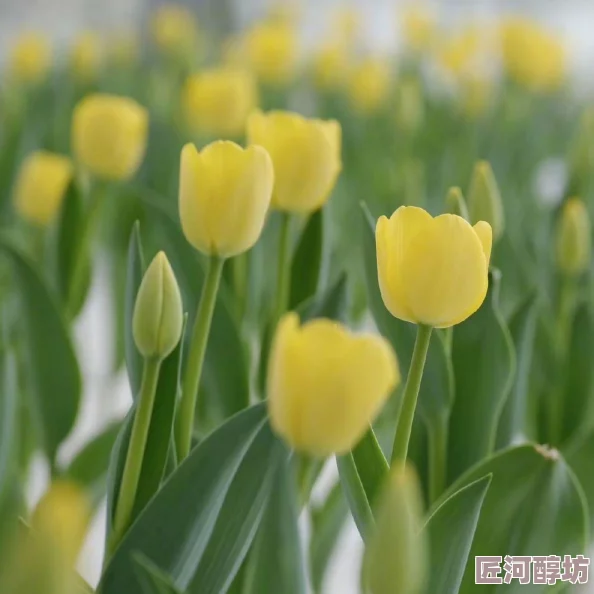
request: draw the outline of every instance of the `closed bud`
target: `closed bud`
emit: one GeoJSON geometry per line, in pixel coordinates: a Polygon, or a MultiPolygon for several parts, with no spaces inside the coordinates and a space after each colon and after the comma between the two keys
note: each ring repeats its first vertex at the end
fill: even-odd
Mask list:
{"type": "Polygon", "coordinates": [[[556,236],[556,257],[558,269],[564,274],[571,276],[579,275],[589,269],[591,258],[591,225],[589,216],[584,202],[577,198],[570,198],[563,205],[557,225],[556,236]]]}
{"type": "Polygon", "coordinates": [[[44,35],[34,32],[30,32],[19,37],[15,45],[12,49],[9,66],[10,73],[14,80],[22,83],[33,85],[41,83],[47,76],[51,67],[52,57],[52,48],[50,42],[44,35]]]}
{"type": "Polygon", "coordinates": [[[24,219],[37,226],[45,227],[53,221],[60,208],[73,174],[73,167],[70,159],[64,156],[44,151],[37,151],[28,156],[22,164],[16,181],[14,193],[14,205],[19,215],[24,219]]]}
{"type": "Polygon", "coordinates": [[[182,330],[183,320],[183,308],[181,294],[174,273],[164,252],[159,252],[148,267],[140,285],[136,299],[133,316],[133,335],[137,348],[143,357],[150,358],[164,359],[170,354],[179,342],[182,330]]]}
{"type": "Polygon", "coordinates": [[[416,475],[410,467],[392,469],[379,496],[375,515],[376,521],[369,537],[364,556],[363,570],[365,583],[371,594],[420,594],[423,590],[427,573],[429,568],[427,560],[428,548],[422,529],[422,496],[416,475]]]}
{"type": "Polygon", "coordinates": [[[247,127],[249,142],[264,147],[270,155],[274,166],[274,188],[271,206],[279,210],[307,214],[323,206],[329,198],[341,169],[341,131],[340,124],[334,120],[325,121],[317,119],[309,119],[295,113],[279,111],[274,111],[264,114],[258,110],[249,117],[247,127]]]}
{"type": "Polygon", "coordinates": [[[268,408],[273,429],[295,449],[319,457],[344,453],[352,449],[368,428],[400,380],[397,360],[389,343],[379,335],[355,335],[336,322],[326,319],[315,319],[300,326],[298,314],[290,313],[280,319],[273,342],[268,372],[268,408]]]}
{"type": "Polygon", "coordinates": [[[505,226],[503,205],[500,191],[490,164],[485,161],[479,161],[475,165],[470,184],[468,195],[468,204],[470,221],[473,225],[482,220],[487,222],[491,225],[494,243],[503,235],[505,226]]]}
{"type": "Polygon", "coordinates": [[[250,146],[245,149],[230,141],[216,141],[199,152],[193,144],[188,144],[182,149],[180,173],[179,208],[182,229],[187,241],[204,254],[225,257],[231,257],[247,251],[256,243],[262,231],[270,203],[274,177],[272,161],[266,150],[259,146],[250,146]]]}
{"type": "Polygon", "coordinates": [[[461,190],[459,187],[451,187],[448,191],[446,198],[446,208],[447,212],[457,215],[468,221],[470,219],[466,203],[461,190]]]}
{"type": "Polygon", "coordinates": [[[98,34],[91,32],[85,32],[76,39],[71,49],[70,59],[73,76],[79,83],[89,83],[94,81],[98,76],[102,67],[103,55],[103,50],[101,40],[98,34]]]}
{"type": "Polygon", "coordinates": [[[87,96],[78,103],[74,110],[72,125],[72,146],[77,163],[97,178],[108,180],[123,180],[131,178],[137,171],[145,154],[148,132],[148,111],[131,98],[98,93],[87,96]]]}

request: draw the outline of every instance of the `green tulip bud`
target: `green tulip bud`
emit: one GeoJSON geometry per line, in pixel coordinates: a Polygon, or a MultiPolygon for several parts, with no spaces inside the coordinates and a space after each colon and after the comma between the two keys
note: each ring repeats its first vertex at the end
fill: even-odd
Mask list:
{"type": "Polygon", "coordinates": [[[468,221],[470,219],[467,206],[461,190],[459,187],[450,187],[446,196],[446,208],[447,212],[460,216],[468,221]]]}
{"type": "Polygon", "coordinates": [[[503,205],[501,195],[492,169],[490,165],[487,161],[480,161],[475,164],[468,194],[468,205],[471,225],[473,225],[482,220],[488,222],[491,226],[493,233],[493,242],[496,242],[503,234],[505,225],[503,205]]]}
{"type": "Polygon", "coordinates": [[[565,203],[561,211],[557,225],[556,238],[556,256],[558,269],[564,274],[570,276],[578,275],[586,271],[590,266],[591,254],[591,225],[588,213],[584,203],[579,198],[570,198],[565,203]]]}
{"type": "Polygon", "coordinates": [[[142,280],[137,296],[133,316],[133,334],[136,345],[143,357],[163,359],[171,353],[179,341],[182,332],[183,316],[183,307],[179,288],[174,273],[164,252],[160,251],[155,257],[148,268],[142,280]]]}
{"type": "Polygon", "coordinates": [[[416,473],[409,467],[396,467],[390,474],[379,498],[375,516],[376,522],[371,532],[364,555],[364,578],[370,594],[418,594],[423,591],[428,566],[426,557],[428,549],[422,531],[422,498],[416,473]]]}

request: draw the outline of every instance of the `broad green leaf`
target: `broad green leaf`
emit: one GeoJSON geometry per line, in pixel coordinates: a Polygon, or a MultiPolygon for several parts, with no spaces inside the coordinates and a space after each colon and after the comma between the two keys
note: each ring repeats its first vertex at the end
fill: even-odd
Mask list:
{"type": "Polygon", "coordinates": [[[299,511],[292,463],[288,460],[277,472],[271,496],[247,563],[243,594],[306,594],[305,569],[298,525],[299,511]]]}
{"type": "Polygon", "coordinates": [[[324,253],[324,211],[322,207],[312,214],[302,232],[291,263],[291,281],[289,305],[289,309],[294,309],[305,300],[316,294],[322,275],[324,253]]]}
{"type": "Polygon", "coordinates": [[[90,441],[84,447],[71,462],[65,472],[68,478],[79,483],[88,489],[96,504],[104,496],[110,456],[122,423],[112,423],[90,441]]]}
{"type": "Polygon", "coordinates": [[[498,423],[512,386],[515,370],[515,356],[513,344],[509,331],[499,311],[498,298],[499,272],[490,273],[488,293],[480,309],[464,322],[454,327],[452,350],[452,357],[456,387],[455,392],[456,396],[450,420],[448,460],[448,476],[450,483],[472,465],[490,454],[495,446],[498,423]]]}
{"type": "Polygon", "coordinates": [[[78,410],[81,390],[81,378],[78,364],[68,331],[53,297],[28,258],[5,237],[0,237],[0,249],[11,261],[17,283],[22,311],[23,326],[26,339],[26,347],[25,354],[30,375],[27,379],[34,397],[35,414],[40,425],[44,448],[50,460],[54,460],[58,447],[70,432],[74,424],[78,410]]]}
{"type": "Polygon", "coordinates": [[[140,232],[140,226],[137,221],[133,228],[128,249],[126,283],[124,303],[125,333],[125,360],[131,391],[133,399],[139,394],[142,376],[143,359],[136,347],[132,330],[132,318],[137,294],[145,271],[145,267],[140,232]]]}
{"type": "Polygon", "coordinates": [[[426,591],[427,593],[458,594],[466,567],[484,499],[491,481],[491,476],[486,476],[464,487],[445,500],[430,516],[424,528],[429,534],[431,570],[426,591]]]}
{"type": "MultiPolygon", "coordinates": [[[[461,588],[459,594],[472,594],[476,593],[474,558],[480,556],[562,555],[584,553],[588,539],[588,509],[582,489],[574,474],[558,451],[543,446],[530,444],[504,450],[476,465],[461,476],[449,489],[442,499],[443,501],[464,487],[488,475],[492,475],[492,481],[484,501],[461,588]]],[[[481,586],[484,592],[505,592],[521,594],[526,589],[515,580],[512,584],[481,586]]]]}
{"type": "Polygon", "coordinates": [[[224,592],[233,579],[245,555],[261,519],[272,485],[272,478],[285,454],[285,448],[272,434],[266,420],[265,405],[256,405],[232,417],[192,450],[188,458],[175,470],[128,531],[104,572],[98,591],[104,594],[142,594],[129,560],[132,553],[141,553],[164,573],[172,578],[173,584],[178,590],[204,593],[224,592]]]}
{"type": "Polygon", "coordinates": [[[590,524],[594,526],[594,474],[592,471],[592,462],[594,459],[594,427],[575,437],[564,449],[564,455],[569,465],[575,473],[583,489],[588,505],[590,524]]]}
{"type": "Polygon", "coordinates": [[[347,520],[349,508],[339,481],[332,489],[322,505],[311,509],[311,535],[309,551],[310,568],[312,587],[315,594],[320,594],[329,561],[334,551],[339,535],[347,520]]]}
{"type": "Polygon", "coordinates": [[[158,569],[150,560],[146,559],[143,555],[138,554],[133,557],[136,564],[136,569],[138,580],[144,594],[181,594],[174,587],[170,578],[158,569]]]}

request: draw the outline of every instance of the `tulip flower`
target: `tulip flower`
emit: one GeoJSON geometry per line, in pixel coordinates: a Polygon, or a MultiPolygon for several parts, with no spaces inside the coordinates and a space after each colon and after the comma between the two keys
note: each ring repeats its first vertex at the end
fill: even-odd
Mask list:
{"type": "Polygon", "coordinates": [[[425,5],[420,6],[415,2],[414,4],[410,3],[406,5],[401,15],[402,23],[402,34],[404,38],[405,45],[414,52],[419,53],[425,51],[430,48],[432,43],[436,37],[437,23],[435,14],[425,5]]]}
{"type": "Polygon", "coordinates": [[[584,202],[577,198],[570,198],[565,202],[557,225],[556,238],[556,258],[558,269],[565,275],[570,277],[579,275],[587,271],[590,265],[592,247],[590,219],[584,202]]]}
{"type": "Polygon", "coordinates": [[[21,217],[37,226],[44,227],[50,224],[57,214],[60,208],[73,174],[73,167],[70,158],[45,151],[38,151],[29,155],[22,164],[15,184],[14,199],[15,208],[21,217]]]}
{"type": "Polygon", "coordinates": [[[23,83],[33,85],[41,83],[47,76],[51,67],[52,59],[52,48],[50,42],[42,33],[30,32],[20,36],[12,49],[9,61],[9,70],[14,79],[23,83]]]}
{"type": "Polygon", "coordinates": [[[182,93],[182,105],[186,122],[193,133],[197,134],[227,136],[240,136],[244,131],[248,116],[257,107],[258,95],[256,80],[250,73],[244,70],[225,68],[218,68],[200,72],[189,77],[184,86],[182,93]]]}
{"type": "Polygon", "coordinates": [[[294,313],[287,313],[279,322],[273,342],[268,369],[268,408],[273,429],[295,449],[320,457],[348,452],[361,438],[400,379],[397,361],[391,346],[382,336],[368,334],[354,335],[338,323],[325,319],[315,319],[300,326],[299,317],[294,313]]]}
{"type": "Polygon", "coordinates": [[[468,193],[468,203],[470,222],[475,224],[482,220],[488,222],[492,228],[493,242],[496,242],[503,234],[505,226],[503,203],[497,182],[491,167],[489,163],[485,161],[480,161],[475,164],[468,193]]]}
{"type": "Polygon", "coordinates": [[[351,73],[348,84],[348,89],[349,97],[354,109],[360,113],[365,114],[369,114],[377,111],[386,103],[391,89],[392,77],[389,64],[382,60],[368,58],[355,65],[351,73]]]}
{"type": "Polygon", "coordinates": [[[175,58],[185,57],[196,48],[198,40],[198,25],[195,16],[187,7],[177,4],[163,4],[155,13],[152,20],[152,32],[156,44],[163,53],[175,58]]]}
{"type": "Polygon", "coordinates": [[[342,43],[333,42],[325,45],[318,50],[314,55],[313,64],[312,63],[314,80],[319,89],[330,91],[339,89],[346,83],[350,69],[350,56],[347,47],[342,43]]]}
{"type": "Polygon", "coordinates": [[[135,101],[129,98],[97,93],[86,97],[79,102],[74,110],[72,126],[72,146],[76,161],[93,176],[107,180],[123,180],[131,178],[136,172],[142,161],[146,148],[148,132],[148,111],[135,101]]]}
{"type": "Polygon", "coordinates": [[[73,73],[76,80],[82,83],[89,83],[96,79],[102,66],[103,54],[103,50],[100,37],[96,33],[90,32],[85,32],[76,39],[71,49],[70,60],[73,73]]]}

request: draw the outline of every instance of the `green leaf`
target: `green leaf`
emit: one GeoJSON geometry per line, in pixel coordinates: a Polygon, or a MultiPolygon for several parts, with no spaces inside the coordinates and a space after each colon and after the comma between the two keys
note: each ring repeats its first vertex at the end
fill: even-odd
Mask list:
{"type": "Polygon", "coordinates": [[[271,496],[247,563],[243,594],[306,594],[305,571],[298,525],[299,510],[296,494],[296,486],[291,461],[288,460],[277,472],[271,496]]]}
{"type": "Polygon", "coordinates": [[[18,400],[17,361],[15,353],[10,350],[4,354],[2,365],[2,388],[0,392],[0,504],[7,492],[9,492],[17,469],[19,440],[18,433],[19,428],[18,417],[19,413],[18,400]]]}
{"type": "Polygon", "coordinates": [[[143,359],[136,347],[132,330],[132,321],[136,298],[145,270],[139,223],[137,221],[134,225],[130,238],[127,261],[127,269],[124,304],[125,332],[125,360],[131,391],[133,399],[139,394],[142,376],[143,364],[143,359]]]}
{"type": "Polygon", "coordinates": [[[426,591],[430,593],[449,594],[458,594],[469,556],[484,499],[491,481],[491,476],[486,476],[457,491],[447,499],[433,512],[424,528],[429,533],[431,570],[426,591]]]}
{"type": "Polygon", "coordinates": [[[592,428],[575,437],[565,448],[564,453],[566,459],[569,465],[575,473],[583,489],[588,505],[590,524],[594,526],[594,474],[592,471],[592,461],[594,458],[594,428],[592,428]]]}
{"type": "MultiPolygon", "coordinates": [[[[574,474],[558,452],[541,445],[524,445],[502,451],[471,468],[454,483],[443,497],[444,501],[462,488],[490,474],[492,481],[484,501],[470,554],[470,561],[466,567],[460,594],[472,594],[476,593],[474,558],[480,556],[564,555],[568,553],[575,554],[584,552],[588,542],[588,511],[582,489],[574,474]]],[[[502,587],[482,585],[483,592],[495,592],[504,587],[506,592],[521,594],[525,589],[516,581],[502,587]]]]}
{"type": "Polygon", "coordinates": [[[171,578],[162,572],[149,560],[141,554],[137,554],[132,557],[136,564],[136,570],[143,594],[181,594],[175,588],[172,583],[171,578]]]}
{"type": "Polygon", "coordinates": [[[173,580],[173,584],[178,590],[207,594],[224,591],[231,583],[249,548],[267,502],[276,470],[286,454],[285,448],[273,435],[267,423],[265,405],[256,405],[232,417],[192,450],[191,454],[171,475],[126,534],[106,569],[98,589],[103,594],[142,594],[129,560],[134,551],[142,554],[173,580]]]}
{"type": "Polygon", "coordinates": [[[44,448],[49,459],[53,462],[59,446],[72,429],[77,415],[81,390],[81,378],[77,360],[68,331],[53,297],[28,258],[4,236],[0,238],[0,248],[12,263],[23,312],[23,324],[26,340],[26,355],[30,374],[28,378],[34,398],[35,411],[40,425],[44,448]]]}
{"type": "Polygon", "coordinates": [[[291,263],[291,287],[289,305],[290,310],[294,309],[305,300],[316,294],[322,276],[324,244],[324,209],[322,208],[312,214],[302,232],[291,263]]]}
{"type": "Polygon", "coordinates": [[[86,445],[71,462],[65,472],[68,478],[79,483],[90,491],[93,500],[97,505],[104,494],[110,456],[122,424],[117,422],[111,424],[90,441],[86,445]]]}
{"type": "Polygon", "coordinates": [[[327,567],[342,529],[346,522],[349,511],[349,507],[346,501],[341,485],[339,481],[332,489],[322,505],[311,509],[311,536],[309,548],[310,569],[313,592],[320,594],[327,567]]]}
{"type": "Polygon", "coordinates": [[[468,319],[454,328],[452,350],[452,358],[456,383],[456,397],[450,420],[448,460],[449,483],[475,463],[489,455],[494,450],[498,424],[504,406],[512,387],[515,370],[515,353],[510,333],[499,311],[498,300],[499,272],[490,273],[488,293],[480,309],[468,319]]]}

